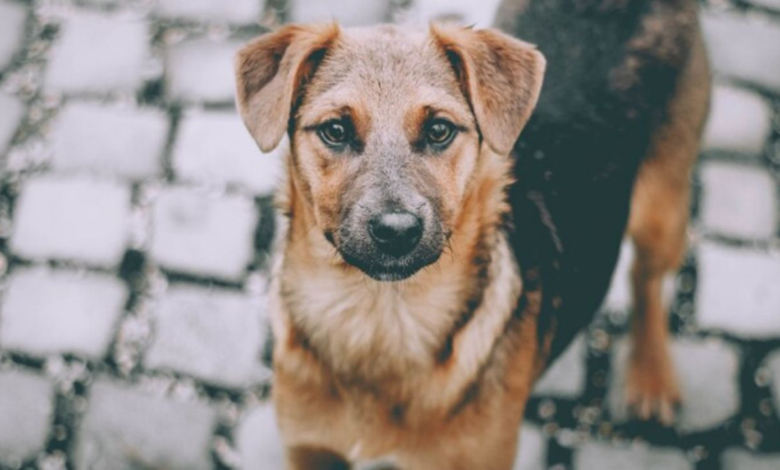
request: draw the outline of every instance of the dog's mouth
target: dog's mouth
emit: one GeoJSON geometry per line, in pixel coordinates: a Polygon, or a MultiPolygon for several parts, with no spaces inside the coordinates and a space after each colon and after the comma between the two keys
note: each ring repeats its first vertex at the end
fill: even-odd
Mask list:
{"type": "Polygon", "coordinates": [[[418,253],[415,257],[415,254],[396,259],[382,259],[382,257],[370,256],[364,256],[352,254],[347,250],[339,249],[339,252],[346,263],[360,270],[365,274],[376,281],[387,282],[393,282],[405,280],[412,277],[424,268],[436,262],[440,256],[440,252],[432,253],[418,253]]]}

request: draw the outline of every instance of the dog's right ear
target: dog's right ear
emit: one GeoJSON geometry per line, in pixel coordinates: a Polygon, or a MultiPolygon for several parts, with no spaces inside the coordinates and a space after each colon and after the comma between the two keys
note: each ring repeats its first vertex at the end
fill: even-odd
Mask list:
{"type": "Polygon", "coordinates": [[[248,129],[262,150],[267,153],[278,145],[288,128],[292,111],[300,97],[303,87],[312,77],[317,67],[339,36],[339,27],[334,24],[310,26],[288,25],[275,32],[264,35],[244,46],[238,53],[236,59],[237,101],[239,111],[248,129]]]}
{"type": "Polygon", "coordinates": [[[489,145],[500,154],[508,155],[536,105],[541,90],[546,64],[545,58],[534,46],[495,30],[479,30],[453,25],[431,24],[431,34],[435,41],[450,62],[475,115],[481,134],[489,145]]]}

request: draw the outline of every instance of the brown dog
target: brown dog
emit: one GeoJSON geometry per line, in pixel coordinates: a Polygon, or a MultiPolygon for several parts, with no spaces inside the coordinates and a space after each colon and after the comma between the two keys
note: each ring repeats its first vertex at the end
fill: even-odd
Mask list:
{"type": "MultiPolygon", "coordinates": [[[[557,100],[565,84],[567,54],[530,35],[548,57],[550,74],[536,114],[531,118],[543,81],[546,60],[535,47],[497,31],[433,25],[428,32],[410,32],[391,26],[343,30],[336,26],[288,26],[252,42],[239,53],[237,65],[239,107],[249,129],[263,150],[273,149],[287,133],[291,139],[287,177],[279,203],[288,220],[271,287],[275,374],[274,399],[291,469],[340,469],[355,462],[390,457],[400,469],[509,469],[514,461],[518,430],[534,380],[580,326],[588,321],[605,291],[626,222],[635,173],[640,172],[629,230],[639,250],[634,275],[637,315],[629,395],[643,416],[660,413],[667,420],[678,395],[665,344],[665,314],[660,302],[660,276],[677,266],[683,253],[690,171],[707,105],[707,74],[692,0],[675,9],[658,0],[666,9],[630,11],[637,21],[619,41],[619,54],[601,70],[593,67],[608,95],[585,96],[597,114],[580,116],[576,95],[568,114],[557,100]],[[583,228],[579,211],[599,210],[583,228]],[[678,15],[689,23],[665,29],[678,15]],[[643,94],[650,75],[652,91],[643,94]]],[[[526,15],[542,14],[554,0],[504,5],[513,30],[526,15]]],[[[622,10],[627,2],[604,2],[603,8],[622,10]]],[[[570,89],[572,95],[594,91],[570,89]]]]}

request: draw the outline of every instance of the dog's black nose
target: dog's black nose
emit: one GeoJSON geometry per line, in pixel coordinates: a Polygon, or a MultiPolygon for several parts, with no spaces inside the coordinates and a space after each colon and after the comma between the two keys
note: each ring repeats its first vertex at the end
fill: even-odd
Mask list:
{"type": "Polygon", "coordinates": [[[378,214],[372,217],[369,222],[369,231],[371,236],[380,250],[389,255],[394,256],[402,256],[408,254],[416,247],[420,240],[422,233],[422,223],[419,217],[409,212],[390,212],[388,213],[378,214]]]}

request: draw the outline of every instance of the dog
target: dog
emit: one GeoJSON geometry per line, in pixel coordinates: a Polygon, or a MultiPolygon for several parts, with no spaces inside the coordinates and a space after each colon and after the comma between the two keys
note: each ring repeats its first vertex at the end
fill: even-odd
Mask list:
{"type": "Polygon", "coordinates": [[[691,175],[709,102],[709,72],[693,0],[506,0],[500,9],[496,31],[433,23],[426,32],[387,25],[345,30],[336,25],[288,25],[248,43],[236,56],[237,105],[249,131],[263,151],[271,151],[287,134],[290,146],[278,204],[286,222],[280,237],[269,295],[274,344],[274,402],[289,469],[345,469],[356,463],[389,457],[399,469],[510,469],[515,458],[519,427],[534,381],[590,320],[606,292],[624,234],[629,234],[637,250],[631,277],[634,295],[633,343],[626,389],[628,401],[640,418],[671,422],[680,396],[667,347],[666,311],[661,299],[661,278],[679,266],[684,252],[691,175]]]}

